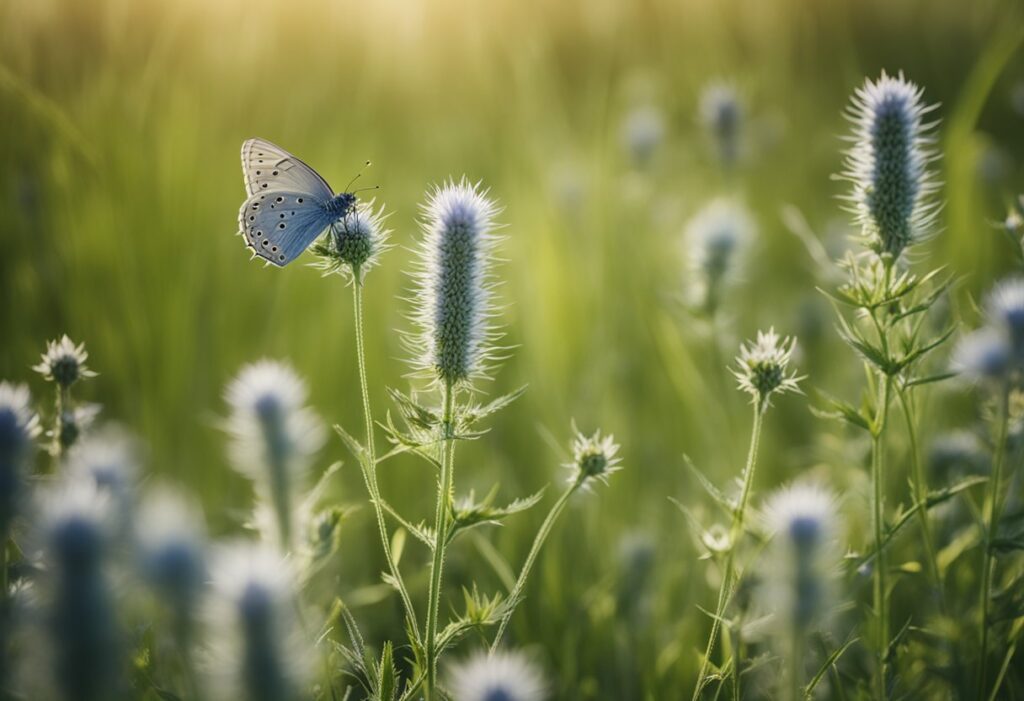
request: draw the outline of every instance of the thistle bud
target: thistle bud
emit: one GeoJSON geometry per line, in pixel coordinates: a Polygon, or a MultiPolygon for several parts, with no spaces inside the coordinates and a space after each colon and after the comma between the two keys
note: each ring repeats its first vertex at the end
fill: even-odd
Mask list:
{"type": "Polygon", "coordinates": [[[576,430],[572,445],[572,461],[564,466],[571,472],[569,479],[570,484],[578,484],[583,485],[593,479],[606,483],[610,475],[620,470],[621,459],[617,455],[620,446],[614,442],[614,436],[608,435],[602,436],[600,430],[596,431],[590,437],[576,430]]]}
{"type": "Polygon", "coordinates": [[[724,287],[739,274],[741,256],[755,235],[755,225],[746,209],[736,201],[725,199],[715,199],[701,209],[687,224],[685,232],[686,257],[689,263],[691,288],[690,295],[692,304],[710,315],[717,310],[724,287]]]}
{"type": "Polygon", "coordinates": [[[46,351],[42,356],[41,362],[32,368],[47,380],[54,382],[64,389],[68,389],[81,379],[94,377],[95,373],[85,366],[88,356],[84,344],[75,345],[66,334],[59,339],[48,342],[46,351]]]}
{"type": "Polygon", "coordinates": [[[483,651],[450,668],[448,685],[452,694],[453,701],[540,701],[547,697],[546,686],[543,677],[533,662],[522,653],[505,651],[500,651],[489,655],[483,651]]]}
{"type": "Polygon", "coordinates": [[[743,107],[739,95],[734,86],[721,82],[715,82],[707,85],[702,91],[699,102],[699,120],[713,142],[717,156],[724,167],[730,168],[738,161],[740,153],[740,136],[743,119],[743,107]]]}
{"type": "Polygon", "coordinates": [[[457,184],[451,181],[433,191],[424,209],[423,238],[419,247],[419,268],[414,277],[415,285],[413,317],[419,332],[406,340],[414,356],[413,365],[443,385],[460,386],[486,374],[488,362],[495,359],[493,343],[497,335],[492,319],[495,313],[491,279],[497,238],[493,232],[496,206],[478,186],[463,179],[457,184]]]}
{"type": "Polygon", "coordinates": [[[665,129],[663,117],[655,107],[647,105],[634,108],[627,116],[622,126],[622,140],[628,154],[635,165],[639,168],[645,167],[649,164],[657,149],[664,137],[665,129]]]}
{"type": "Polygon", "coordinates": [[[312,251],[320,257],[319,267],[326,273],[339,272],[358,282],[366,272],[378,264],[380,255],[390,247],[387,242],[390,231],[384,228],[383,222],[386,218],[382,208],[374,211],[373,202],[357,204],[338,222],[330,227],[326,237],[315,245],[312,251]]]}
{"type": "Polygon", "coordinates": [[[271,513],[269,519],[283,549],[290,550],[296,529],[294,522],[298,491],[308,472],[315,454],[323,444],[325,437],[323,426],[316,414],[305,406],[307,391],[305,384],[290,366],[270,360],[263,360],[245,367],[229,385],[226,392],[226,399],[231,408],[227,429],[231,437],[230,453],[234,467],[242,474],[254,481],[261,504],[269,506],[271,513]]]}
{"type": "Polygon", "coordinates": [[[780,338],[772,328],[765,332],[759,331],[755,342],[742,345],[736,363],[738,367],[732,372],[738,381],[739,388],[751,395],[753,402],[762,409],[770,405],[770,399],[773,394],[788,392],[799,392],[799,379],[788,367],[797,341],[793,338],[780,338]]]}
{"type": "Polygon", "coordinates": [[[890,77],[884,71],[877,81],[868,81],[856,91],[847,115],[854,126],[852,138],[854,145],[848,152],[843,177],[853,184],[849,198],[857,221],[870,249],[897,258],[906,248],[927,236],[933,226],[938,205],[930,199],[938,186],[928,166],[936,157],[932,150],[934,124],[923,123],[922,118],[937,106],[922,103],[923,90],[902,76],[890,77]]]}

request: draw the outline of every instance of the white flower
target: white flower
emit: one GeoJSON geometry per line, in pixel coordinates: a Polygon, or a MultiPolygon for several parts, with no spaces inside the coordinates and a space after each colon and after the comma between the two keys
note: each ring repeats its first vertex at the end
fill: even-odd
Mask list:
{"type": "Polygon", "coordinates": [[[478,652],[463,662],[452,666],[449,673],[448,685],[454,701],[540,701],[547,696],[543,676],[529,659],[519,652],[499,651],[489,655],[484,652],[478,652]]]}
{"type": "Polygon", "coordinates": [[[953,351],[951,365],[953,370],[970,380],[977,382],[1002,380],[1007,377],[1011,364],[1011,350],[1005,334],[991,327],[984,327],[970,333],[959,340],[953,351]]]}
{"type": "Polygon", "coordinates": [[[612,435],[601,436],[600,429],[588,437],[574,428],[575,433],[572,443],[572,461],[565,465],[571,472],[569,479],[570,484],[583,483],[594,478],[606,483],[610,475],[620,470],[621,458],[617,457],[619,446],[612,435]]]}
{"type": "Polygon", "coordinates": [[[737,379],[740,389],[750,394],[754,402],[764,407],[769,405],[771,396],[776,393],[799,392],[798,382],[801,379],[787,369],[795,348],[796,338],[780,338],[771,327],[767,332],[759,331],[755,342],[742,345],[736,362],[738,367],[733,373],[737,379]]]}
{"type": "Polygon", "coordinates": [[[654,153],[663,140],[665,131],[664,119],[660,111],[651,105],[643,105],[635,108],[629,112],[622,126],[622,141],[634,162],[639,166],[644,166],[650,161],[654,153]]]}
{"type": "Polygon", "coordinates": [[[756,227],[746,208],[734,200],[719,198],[707,203],[687,224],[685,230],[685,253],[689,264],[692,302],[710,312],[717,307],[723,286],[736,278],[742,266],[742,257],[756,234],[756,227]]]}
{"type": "Polygon", "coordinates": [[[41,374],[45,379],[56,382],[64,388],[68,388],[80,379],[93,377],[97,374],[88,369],[85,364],[88,357],[84,344],[75,345],[66,334],[59,339],[48,342],[46,351],[42,356],[42,361],[32,368],[41,374]]]}
{"type": "Polygon", "coordinates": [[[720,162],[727,167],[733,165],[739,156],[740,146],[739,140],[743,117],[743,106],[736,88],[732,85],[724,82],[712,82],[705,86],[699,99],[699,120],[714,142],[720,162]]]}

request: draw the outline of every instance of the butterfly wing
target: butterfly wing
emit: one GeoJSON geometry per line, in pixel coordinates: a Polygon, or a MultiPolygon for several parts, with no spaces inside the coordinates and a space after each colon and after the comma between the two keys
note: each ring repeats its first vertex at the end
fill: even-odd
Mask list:
{"type": "Polygon", "coordinates": [[[333,192],[327,182],[314,170],[298,158],[277,146],[263,139],[253,138],[244,142],[241,151],[241,157],[247,192],[250,197],[256,194],[278,191],[303,192],[316,199],[325,202],[333,198],[333,192]]]}
{"type": "Polygon", "coordinates": [[[239,213],[239,227],[248,247],[253,249],[255,255],[277,266],[283,266],[295,259],[331,224],[333,217],[317,200],[305,192],[273,191],[253,194],[242,206],[239,213]]]}

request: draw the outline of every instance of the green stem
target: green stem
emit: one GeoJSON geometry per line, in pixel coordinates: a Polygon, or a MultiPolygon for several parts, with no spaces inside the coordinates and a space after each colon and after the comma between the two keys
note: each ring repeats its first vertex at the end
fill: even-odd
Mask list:
{"type": "Polygon", "coordinates": [[[443,568],[448,537],[449,503],[453,482],[454,460],[454,399],[455,389],[450,382],[445,384],[443,391],[444,401],[442,428],[443,450],[441,470],[435,515],[435,535],[429,592],[425,640],[426,648],[426,668],[425,695],[426,701],[430,701],[435,696],[438,651],[437,628],[443,568]]]}
{"type": "Polygon", "coordinates": [[[987,504],[987,527],[984,535],[982,573],[982,580],[980,590],[980,624],[981,632],[979,652],[980,660],[978,675],[977,698],[984,698],[988,680],[987,676],[989,612],[994,565],[992,543],[997,536],[1002,504],[1000,488],[1002,483],[1005,451],[1009,420],[1009,390],[1004,389],[1000,398],[998,428],[992,476],[987,504]]]}
{"type": "Polygon", "coordinates": [[[921,457],[915,422],[911,405],[905,388],[897,384],[897,396],[901,406],[906,425],[910,446],[914,479],[914,498],[916,502],[922,505],[918,512],[929,568],[939,595],[940,608],[945,611],[945,595],[932,533],[928,518],[927,509],[922,506],[927,502],[928,490],[925,471],[921,457]]]}
{"type": "Polygon", "coordinates": [[[804,632],[799,624],[794,624],[789,657],[789,701],[800,701],[803,697],[802,663],[805,644],[805,636],[804,632]]]}
{"type": "Polygon", "coordinates": [[[516,582],[509,595],[509,605],[501,620],[496,634],[490,648],[491,654],[497,650],[519,599],[525,587],[526,582],[537,557],[553,526],[559,517],[572,494],[583,484],[583,479],[577,479],[567,488],[552,507],[538,531],[516,582]]]}
{"type": "Polygon", "coordinates": [[[742,534],[746,507],[751,491],[763,420],[765,406],[762,401],[754,404],[754,415],[749,450],[743,476],[743,482],[739,504],[734,514],[730,531],[729,548],[727,553],[712,626],[692,697],[693,701],[699,699],[710,662],[710,658],[718,636],[720,624],[733,589],[735,551],[740,535],[742,534]]]}
{"type": "Polygon", "coordinates": [[[873,505],[873,527],[875,539],[876,557],[873,581],[873,603],[878,619],[878,651],[879,657],[876,680],[876,699],[886,698],[886,661],[889,643],[887,606],[886,601],[886,580],[884,544],[884,433],[888,417],[888,409],[892,379],[886,374],[881,380],[880,394],[875,423],[872,433],[871,457],[872,461],[873,505]]]}
{"type": "Polygon", "coordinates": [[[363,287],[358,271],[354,271],[355,278],[353,295],[354,305],[356,348],[366,434],[366,452],[365,459],[361,461],[363,475],[375,512],[378,529],[389,571],[399,591],[404,607],[411,634],[416,638],[415,642],[419,643],[419,627],[412,601],[392,552],[383,511],[378,483],[373,422],[368,388],[363,329],[363,287]]]}

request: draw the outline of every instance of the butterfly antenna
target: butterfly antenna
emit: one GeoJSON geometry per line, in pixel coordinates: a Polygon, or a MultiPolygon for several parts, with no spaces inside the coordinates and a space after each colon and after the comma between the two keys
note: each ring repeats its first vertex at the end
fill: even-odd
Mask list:
{"type": "MultiPolygon", "coordinates": [[[[350,188],[362,175],[364,171],[361,170],[352,178],[346,186],[344,191],[351,192],[350,188]]],[[[367,160],[364,165],[364,169],[370,167],[372,164],[370,160],[367,160]]]]}
{"type": "Polygon", "coordinates": [[[369,186],[349,191],[353,194],[365,191],[371,190],[375,190],[380,189],[380,185],[375,185],[373,186],[369,186]]]}

